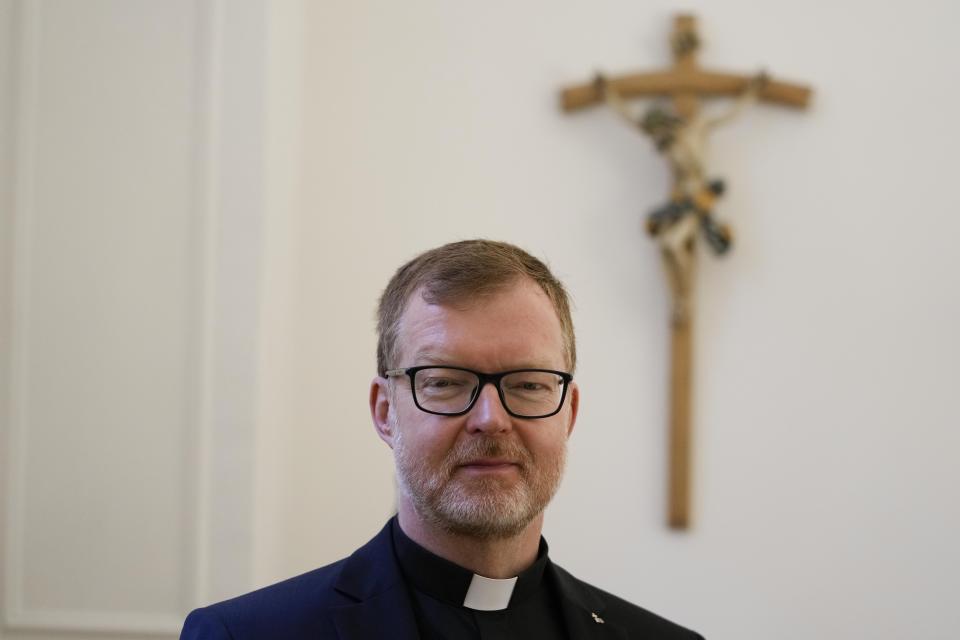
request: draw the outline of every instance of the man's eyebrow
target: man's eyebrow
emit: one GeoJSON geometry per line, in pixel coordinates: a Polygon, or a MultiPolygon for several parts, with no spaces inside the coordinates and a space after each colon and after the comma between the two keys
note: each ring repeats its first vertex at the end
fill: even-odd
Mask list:
{"type": "MultiPolygon", "coordinates": [[[[422,349],[415,354],[414,359],[410,366],[436,365],[439,366],[464,366],[464,362],[444,356],[440,352],[432,350],[428,347],[422,349]]],[[[523,369],[543,369],[551,370],[555,369],[547,361],[525,361],[511,366],[508,370],[523,369]]]]}
{"type": "Polygon", "coordinates": [[[415,355],[413,365],[419,365],[424,363],[431,364],[444,365],[453,364],[453,361],[448,359],[442,355],[435,351],[426,348],[418,351],[415,355]]]}

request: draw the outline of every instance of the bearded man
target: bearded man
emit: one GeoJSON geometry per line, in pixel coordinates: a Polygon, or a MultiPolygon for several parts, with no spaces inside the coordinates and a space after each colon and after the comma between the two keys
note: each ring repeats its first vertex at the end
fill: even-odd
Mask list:
{"type": "Polygon", "coordinates": [[[368,640],[503,639],[608,639],[693,640],[701,636],[577,579],[553,563],[541,534],[544,510],[558,488],[564,465],[567,441],[578,417],[579,391],[573,376],[577,355],[568,298],[563,286],[542,262],[511,244],[482,240],[452,243],[423,253],[398,270],[381,297],[378,313],[378,373],[370,387],[370,410],[377,434],[394,452],[399,492],[397,513],[375,538],[344,560],[238,598],[192,612],[185,624],[181,639],[285,640],[310,639],[368,640]]]}

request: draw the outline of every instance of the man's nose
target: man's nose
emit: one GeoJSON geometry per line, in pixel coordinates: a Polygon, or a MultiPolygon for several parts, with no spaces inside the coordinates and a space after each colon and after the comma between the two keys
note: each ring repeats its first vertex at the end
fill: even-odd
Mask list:
{"type": "Polygon", "coordinates": [[[478,432],[495,433],[506,432],[512,429],[512,423],[510,415],[506,411],[494,384],[485,384],[480,390],[476,402],[467,416],[466,429],[471,432],[478,432]]]}

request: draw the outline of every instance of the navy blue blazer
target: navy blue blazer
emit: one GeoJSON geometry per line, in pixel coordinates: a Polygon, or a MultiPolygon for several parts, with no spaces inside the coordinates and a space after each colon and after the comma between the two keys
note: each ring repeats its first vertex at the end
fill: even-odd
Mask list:
{"type": "MultiPolygon", "coordinates": [[[[236,598],[193,611],[186,619],[180,638],[186,640],[418,640],[418,632],[411,597],[395,557],[388,523],[372,540],[344,560],[236,598]]],[[[699,635],[577,579],[553,563],[548,563],[547,571],[557,587],[567,631],[571,640],[618,640],[637,639],[662,640],[704,640],[699,635]]]]}

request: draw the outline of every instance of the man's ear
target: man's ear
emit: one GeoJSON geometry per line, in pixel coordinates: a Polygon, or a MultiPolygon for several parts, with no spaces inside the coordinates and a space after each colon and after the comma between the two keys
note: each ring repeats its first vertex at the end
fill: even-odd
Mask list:
{"type": "Polygon", "coordinates": [[[388,379],[378,376],[371,381],[369,401],[371,415],[375,429],[379,437],[393,449],[395,436],[394,427],[389,420],[390,408],[390,392],[388,379]]]}
{"type": "Polygon", "coordinates": [[[570,407],[569,423],[567,426],[567,438],[571,435],[575,425],[578,413],[579,405],[579,388],[576,382],[571,382],[568,391],[570,407]]]}

